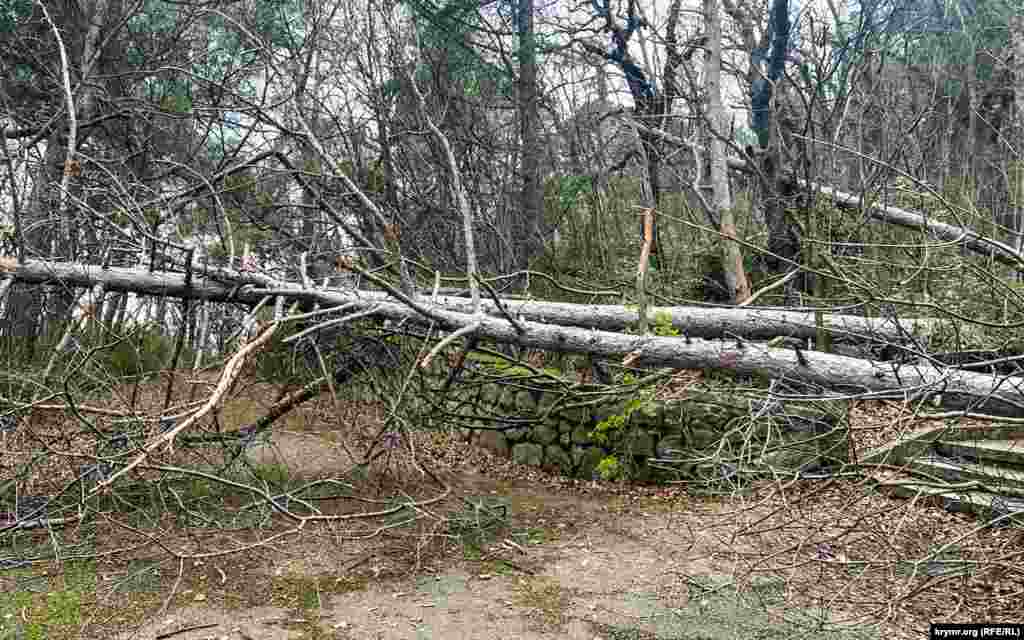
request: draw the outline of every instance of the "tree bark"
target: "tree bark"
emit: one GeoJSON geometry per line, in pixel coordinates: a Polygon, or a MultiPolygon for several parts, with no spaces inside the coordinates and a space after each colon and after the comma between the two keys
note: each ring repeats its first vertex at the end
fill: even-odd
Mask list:
{"type": "Polygon", "coordinates": [[[301,285],[279,282],[262,276],[257,278],[263,289],[238,288],[245,280],[232,280],[228,271],[218,270],[221,283],[197,273],[187,288],[182,275],[138,270],[31,261],[21,265],[12,259],[0,260],[0,271],[26,283],[59,282],[65,287],[102,285],[109,291],[133,291],[144,295],[185,296],[210,300],[253,303],[270,294],[319,303],[323,307],[347,305],[347,312],[362,310],[393,320],[423,320],[451,332],[473,324],[476,336],[498,342],[564,353],[582,353],[604,358],[628,358],[635,365],[727,370],[740,374],[762,376],[837,388],[849,393],[906,396],[934,396],[939,405],[960,409],[970,405],[976,411],[1024,416],[1024,379],[970,372],[930,365],[878,362],[817,352],[782,349],[735,340],[710,340],[676,337],[639,336],[520,320],[513,323],[503,318],[458,312],[436,305],[417,301],[415,311],[410,305],[367,297],[355,292],[303,289],[301,285]]]}
{"type": "Polygon", "coordinates": [[[521,129],[522,207],[519,230],[513,240],[517,250],[517,264],[519,268],[527,268],[529,259],[537,254],[541,247],[541,223],[543,218],[544,192],[540,168],[543,152],[541,140],[541,121],[539,116],[537,78],[537,51],[534,27],[534,0],[519,0],[518,32],[520,61],[518,96],[521,129]]]}
{"type": "MultiPolygon", "coordinates": [[[[961,244],[964,249],[993,259],[1004,264],[1024,267],[1024,254],[1005,243],[985,236],[969,227],[952,225],[939,222],[910,210],[862,201],[860,196],[842,191],[834,187],[819,184],[788,174],[784,179],[801,188],[824,196],[840,207],[861,211],[876,221],[927,232],[937,241],[961,244]]],[[[686,148],[694,148],[690,143],[664,131],[649,128],[637,123],[637,128],[641,131],[648,130],[674,145],[686,148]]],[[[745,160],[729,156],[727,163],[728,169],[749,172],[751,168],[745,160]]]]}
{"type": "Polygon", "coordinates": [[[721,65],[722,43],[721,20],[718,0],[704,0],[704,17],[708,42],[708,51],[704,70],[707,105],[706,114],[711,133],[708,153],[710,157],[710,179],[712,190],[711,207],[714,217],[720,221],[723,267],[728,295],[734,303],[742,302],[751,296],[751,292],[739,246],[736,241],[737,234],[727,168],[726,153],[723,138],[727,130],[721,93],[721,65]]]}
{"type": "MultiPolygon", "coordinates": [[[[1009,24],[1010,39],[1013,52],[1014,104],[1014,138],[1017,150],[1024,149],[1024,13],[1011,17],[1009,24]]],[[[1024,153],[1018,151],[1015,161],[1011,163],[1011,181],[1014,191],[1011,200],[1014,206],[1014,248],[1019,254],[1024,248],[1024,153]]],[[[1022,272],[1018,271],[1018,280],[1022,272]]]]}
{"type": "MultiPolygon", "coordinates": [[[[134,292],[141,295],[167,297],[189,297],[217,302],[257,303],[265,294],[260,290],[279,289],[296,298],[304,297],[301,287],[253,274],[195,266],[191,286],[186,288],[182,274],[59,262],[29,261],[20,264],[9,258],[0,260],[0,271],[13,275],[18,282],[37,285],[59,282],[69,287],[91,287],[100,282],[109,292],[134,292]]],[[[648,312],[648,321],[653,324],[668,322],[683,335],[708,339],[735,336],[757,340],[782,336],[813,340],[817,328],[814,313],[774,309],[684,306],[680,307],[651,307],[648,312]]],[[[606,305],[506,300],[500,302],[509,315],[543,323],[609,331],[621,331],[638,324],[638,311],[619,305],[606,305]]],[[[870,341],[904,343],[911,338],[922,338],[949,324],[937,319],[914,319],[898,320],[826,313],[822,318],[823,326],[837,342],[865,342],[870,341]]],[[[392,300],[386,293],[374,291],[327,289],[311,290],[305,299],[328,306],[346,303],[356,297],[367,305],[392,300]]],[[[473,313],[473,302],[465,297],[438,296],[435,305],[456,312],[473,313]]],[[[481,312],[496,317],[506,317],[492,300],[480,299],[481,312]]]]}

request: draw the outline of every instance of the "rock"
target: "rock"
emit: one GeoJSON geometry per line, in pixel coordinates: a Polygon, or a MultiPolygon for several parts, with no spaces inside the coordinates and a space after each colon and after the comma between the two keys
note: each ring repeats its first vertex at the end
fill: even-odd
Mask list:
{"type": "Polygon", "coordinates": [[[532,439],[536,442],[543,445],[548,445],[553,443],[558,439],[559,433],[557,427],[547,423],[542,423],[535,426],[532,431],[532,439]]]}
{"type": "Polygon", "coordinates": [[[666,459],[675,459],[684,457],[685,444],[682,435],[675,434],[661,438],[657,444],[655,454],[657,458],[666,459]]]}
{"type": "Polygon", "coordinates": [[[778,424],[784,431],[783,440],[794,443],[807,442],[800,447],[809,455],[815,453],[823,464],[839,464],[849,461],[848,421],[841,416],[831,413],[812,414],[806,409],[799,414],[782,415],[778,424]]]}
{"type": "Polygon", "coordinates": [[[571,474],[572,470],[572,465],[570,455],[561,447],[557,445],[549,445],[544,448],[545,462],[545,467],[552,467],[565,474],[571,474]]]}
{"type": "Polygon", "coordinates": [[[589,479],[593,478],[597,467],[600,462],[606,455],[603,449],[599,447],[589,447],[585,448],[577,447],[574,450],[580,449],[579,462],[575,465],[576,469],[575,474],[577,478],[589,479]]]}
{"type": "Polygon", "coordinates": [[[552,408],[555,403],[559,400],[562,394],[558,394],[553,392],[540,393],[539,401],[537,403],[537,410],[538,412],[546,415],[552,408]]]}
{"type": "Polygon", "coordinates": [[[525,389],[518,392],[515,397],[515,406],[523,415],[531,415],[535,413],[537,408],[537,402],[530,391],[525,389]]]}
{"type": "Polygon", "coordinates": [[[719,440],[719,435],[713,431],[706,429],[696,428],[691,431],[691,445],[696,448],[704,448],[713,444],[719,440]]]}
{"type": "Polygon", "coordinates": [[[649,431],[642,429],[636,429],[631,434],[629,443],[629,447],[633,455],[645,458],[654,456],[655,450],[655,442],[654,437],[649,431]]]}
{"type": "Polygon", "coordinates": [[[565,422],[573,427],[583,424],[589,424],[591,420],[590,411],[588,407],[573,407],[566,409],[564,408],[559,411],[560,416],[565,422]]]}
{"type": "Polygon", "coordinates": [[[522,440],[529,433],[530,429],[527,427],[515,427],[504,431],[505,436],[507,441],[512,442],[516,442],[522,440]]]}
{"type": "Polygon", "coordinates": [[[515,392],[511,390],[503,385],[503,386],[496,404],[499,407],[506,409],[513,409],[515,404],[515,392]]]}
{"type": "Polygon", "coordinates": [[[671,425],[675,431],[680,427],[684,419],[685,403],[677,399],[673,399],[668,401],[665,406],[663,416],[665,425],[671,425]]]}
{"type": "Polygon", "coordinates": [[[540,466],[543,458],[543,448],[539,445],[532,443],[522,443],[512,446],[512,458],[515,463],[520,464],[534,466],[540,466]]]}
{"type": "Polygon", "coordinates": [[[631,469],[629,469],[629,476],[632,481],[637,482],[649,482],[653,476],[652,469],[646,464],[646,460],[644,458],[634,457],[634,461],[631,469]]]}

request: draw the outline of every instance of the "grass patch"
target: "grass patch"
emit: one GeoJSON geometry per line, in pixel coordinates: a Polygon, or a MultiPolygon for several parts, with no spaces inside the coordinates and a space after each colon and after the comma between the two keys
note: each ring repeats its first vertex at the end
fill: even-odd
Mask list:
{"type": "Polygon", "coordinates": [[[539,545],[557,541],[561,538],[561,534],[560,530],[556,528],[536,527],[531,527],[526,530],[514,533],[511,537],[520,544],[525,545],[539,545]]]}
{"type": "Polygon", "coordinates": [[[273,488],[283,489],[288,487],[292,483],[293,477],[292,473],[287,465],[276,463],[267,463],[265,464],[256,464],[252,466],[251,471],[253,478],[261,483],[265,483],[273,488]]]}
{"type": "Polygon", "coordinates": [[[341,576],[306,576],[294,575],[275,576],[271,580],[274,604],[289,608],[304,615],[317,610],[324,604],[325,597],[345,593],[365,590],[367,586],[367,578],[360,576],[347,575],[341,576]]]}
{"type": "Polygon", "coordinates": [[[552,627],[561,625],[568,602],[568,594],[556,579],[545,577],[532,577],[520,580],[516,585],[513,600],[518,606],[527,608],[535,612],[546,626],[552,627]]]}
{"type": "Polygon", "coordinates": [[[302,576],[293,574],[272,578],[273,603],[292,610],[294,618],[284,625],[287,628],[301,632],[304,639],[332,639],[337,637],[335,633],[326,629],[320,624],[323,606],[330,595],[366,590],[368,580],[364,577],[348,575],[342,576],[302,576]]]}
{"type": "Polygon", "coordinates": [[[113,591],[127,594],[148,593],[156,593],[160,591],[162,580],[161,562],[151,560],[132,560],[128,566],[124,577],[116,581],[113,591]]]}
{"type": "MultiPolygon", "coordinates": [[[[630,606],[655,629],[657,637],[693,637],[705,640],[728,640],[745,637],[756,637],[768,640],[786,640],[812,633],[813,637],[831,640],[867,640],[877,638],[878,634],[870,629],[856,628],[833,621],[831,612],[823,608],[804,609],[795,607],[781,608],[785,581],[779,576],[764,576],[753,582],[749,592],[740,592],[730,576],[706,575],[693,577],[688,581],[689,593],[684,606],[679,608],[666,608],[657,595],[638,592],[629,594],[630,606]]],[[[627,635],[629,629],[619,628],[608,637],[647,637],[627,635]]]]}
{"type": "Polygon", "coordinates": [[[457,538],[462,545],[465,560],[479,560],[486,545],[496,539],[507,530],[510,519],[508,499],[490,496],[475,496],[464,498],[463,508],[448,517],[448,534],[457,538]]]}
{"type": "Polygon", "coordinates": [[[95,569],[92,562],[66,564],[62,573],[52,577],[40,579],[27,570],[9,575],[15,582],[14,589],[6,593],[0,593],[0,638],[19,638],[26,640],[60,639],[77,637],[83,617],[83,610],[94,600],[96,584],[95,569]]]}

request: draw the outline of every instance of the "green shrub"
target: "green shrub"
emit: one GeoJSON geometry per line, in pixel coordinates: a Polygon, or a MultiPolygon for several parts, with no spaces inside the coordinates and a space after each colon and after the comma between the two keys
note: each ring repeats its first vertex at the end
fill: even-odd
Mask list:
{"type": "MultiPolygon", "coordinates": [[[[171,364],[171,360],[174,352],[176,337],[165,333],[161,328],[154,326],[147,326],[140,328],[117,343],[103,356],[98,356],[104,359],[110,374],[119,377],[143,376],[160,371],[171,364]]],[[[190,361],[190,355],[184,348],[178,364],[190,361]]]]}
{"type": "Polygon", "coordinates": [[[615,480],[624,476],[625,470],[615,455],[609,455],[602,459],[597,465],[596,470],[604,480],[615,480]]]}

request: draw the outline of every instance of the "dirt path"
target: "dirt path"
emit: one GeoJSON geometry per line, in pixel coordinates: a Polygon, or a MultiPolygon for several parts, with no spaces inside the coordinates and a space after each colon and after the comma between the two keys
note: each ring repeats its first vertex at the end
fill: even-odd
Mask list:
{"type": "MultiPolygon", "coordinates": [[[[961,587],[949,581],[926,602],[900,602],[913,586],[879,570],[868,576],[861,560],[924,557],[942,539],[955,540],[974,523],[925,504],[890,500],[854,483],[812,484],[706,499],[675,489],[571,482],[501,460],[454,440],[423,433],[414,446],[453,488],[445,501],[381,518],[322,523],[286,535],[278,518],[241,519],[239,504],[196,521],[193,510],[166,510],[129,528],[126,514],[115,511],[102,532],[105,547],[130,550],[89,564],[95,588],[65,593],[62,602],[80,602],[89,615],[65,625],[52,590],[62,584],[61,567],[41,566],[0,575],[0,593],[31,589],[39,596],[0,612],[0,636],[40,620],[55,624],[41,637],[161,640],[409,639],[528,640],[671,640],[920,638],[961,587]],[[870,619],[869,605],[901,623],[882,626],[870,619]],[[179,564],[170,552],[177,550],[190,559],[179,564]]],[[[348,475],[355,462],[346,449],[359,450],[346,431],[291,425],[275,432],[273,444],[250,449],[248,470],[301,484],[320,477],[351,486],[354,496],[379,498],[377,505],[334,499],[317,504],[326,514],[338,509],[375,510],[427,496],[415,468],[395,462],[384,477],[348,475]]],[[[216,502],[200,486],[177,485],[202,510],[216,502]]],[[[990,613],[985,619],[1005,618],[1018,587],[1010,583],[999,596],[1008,608],[990,613]]],[[[25,540],[45,548],[51,541],[42,529],[25,540]]],[[[987,543],[1007,540],[1011,532],[986,532],[987,543]]],[[[970,589],[989,587],[981,578],[970,589]]]]}
{"type": "MultiPolygon", "coordinates": [[[[256,565],[246,573],[253,583],[289,576],[297,580],[317,579],[322,588],[306,606],[253,606],[227,609],[211,601],[189,602],[194,590],[186,590],[169,613],[122,638],[193,640],[203,639],[260,640],[306,638],[425,640],[465,639],[470,640],[573,640],[791,638],[806,630],[816,612],[786,611],[789,622],[782,621],[782,581],[767,579],[759,582],[741,598],[733,588],[727,565],[715,559],[716,540],[692,529],[678,503],[642,501],[614,496],[568,495],[525,482],[505,482],[468,472],[453,479],[462,498],[508,507],[511,525],[484,545],[458,548],[446,557],[431,557],[412,575],[388,552],[375,550],[363,561],[339,545],[301,544],[256,565]],[[330,567],[360,562],[350,573],[365,578],[356,589],[331,590],[330,580],[340,580],[330,567]]],[[[816,631],[814,638],[879,638],[862,624],[856,629],[816,631]]]]}

